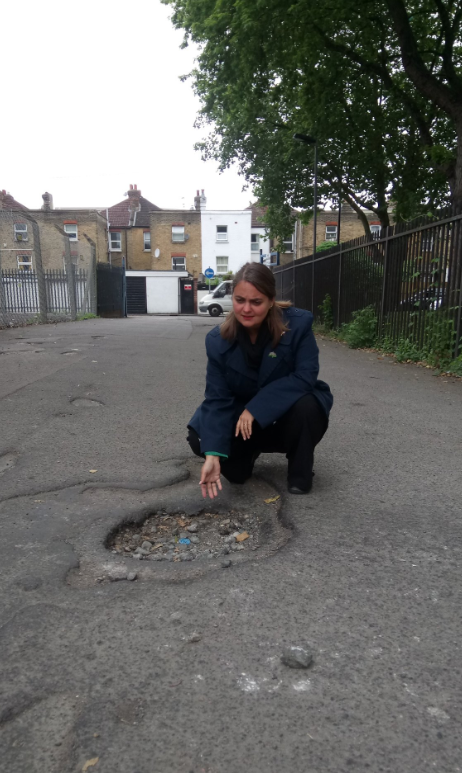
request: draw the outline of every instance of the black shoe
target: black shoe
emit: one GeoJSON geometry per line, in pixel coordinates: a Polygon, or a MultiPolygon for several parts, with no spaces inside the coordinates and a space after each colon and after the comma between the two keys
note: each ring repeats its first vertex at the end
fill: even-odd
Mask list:
{"type": "Polygon", "coordinates": [[[311,490],[311,486],[307,489],[302,489],[296,486],[294,486],[288,485],[288,489],[289,493],[293,494],[300,495],[308,494],[311,490]]]}

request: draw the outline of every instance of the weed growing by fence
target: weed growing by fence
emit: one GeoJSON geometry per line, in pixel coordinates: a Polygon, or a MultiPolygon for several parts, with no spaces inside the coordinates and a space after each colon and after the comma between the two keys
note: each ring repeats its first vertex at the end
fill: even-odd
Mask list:
{"type": "Polygon", "coordinates": [[[320,317],[321,323],[323,327],[326,331],[331,330],[334,326],[334,320],[332,299],[330,295],[327,293],[323,301],[318,307],[320,313],[320,317]]]}
{"type": "Polygon", "coordinates": [[[341,330],[343,339],[347,342],[350,348],[369,348],[374,347],[377,341],[377,330],[378,320],[376,312],[373,306],[369,306],[365,308],[354,312],[352,322],[343,324],[341,330]]]}

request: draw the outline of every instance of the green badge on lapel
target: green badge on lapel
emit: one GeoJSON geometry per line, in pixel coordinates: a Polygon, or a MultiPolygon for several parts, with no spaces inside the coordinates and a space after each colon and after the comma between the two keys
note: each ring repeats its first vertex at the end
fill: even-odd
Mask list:
{"type": "Polygon", "coordinates": [[[278,355],[274,352],[270,352],[268,356],[272,358],[276,358],[277,356],[278,355]]]}

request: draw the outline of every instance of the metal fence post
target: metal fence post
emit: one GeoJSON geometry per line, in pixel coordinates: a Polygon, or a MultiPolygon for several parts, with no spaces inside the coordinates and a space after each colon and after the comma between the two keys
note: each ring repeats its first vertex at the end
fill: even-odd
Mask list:
{"type": "Polygon", "coordinates": [[[340,327],[341,301],[342,279],[342,250],[341,243],[339,243],[339,265],[338,288],[337,312],[337,327],[340,327]]]}
{"type": "Polygon", "coordinates": [[[385,307],[387,283],[388,261],[389,233],[389,228],[387,227],[385,231],[384,259],[383,268],[382,291],[381,305],[379,321],[379,326],[378,335],[380,339],[383,337],[384,327],[384,323],[385,307]]]}
{"type": "Polygon", "coordinates": [[[460,352],[462,331],[461,327],[462,321],[462,260],[461,264],[459,280],[459,285],[457,303],[457,316],[455,337],[454,348],[454,360],[458,357],[460,352]]]}
{"type": "Polygon", "coordinates": [[[65,231],[55,224],[55,228],[64,236],[64,253],[66,272],[66,278],[68,291],[69,305],[71,320],[75,321],[77,317],[76,283],[74,269],[72,262],[70,246],[70,241],[65,231]]]}
{"type": "Polygon", "coordinates": [[[85,305],[85,309],[81,310],[84,312],[88,311],[93,314],[97,314],[96,291],[97,286],[96,283],[96,243],[84,232],[84,236],[90,245],[91,251],[90,260],[87,277],[87,282],[85,296],[86,301],[85,305]]]}
{"type": "Polygon", "coordinates": [[[42,259],[40,237],[39,227],[36,221],[32,220],[32,227],[34,239],[34,244],[35,266],[37,278],[39,305],[39,315],[41,323],[47,323],[47,296],[45,278],[42,259]]]}

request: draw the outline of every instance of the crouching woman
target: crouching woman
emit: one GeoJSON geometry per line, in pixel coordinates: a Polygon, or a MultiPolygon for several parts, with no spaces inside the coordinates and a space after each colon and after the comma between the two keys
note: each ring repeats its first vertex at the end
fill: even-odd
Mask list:
{"type": "Polygon", "coordinates": [[[233,483],[244,483],[252,474],[254,463],[260,453],[285,453],[288,460],[288,491],[293,494],[307,494],[312,486],[314,449],[326,431],[333,398],[328,385],[318,379],[319,366],[318,349],[312,329],[313,316],[310,312],[293,308],[289,304],[275,301],[275,279],[270,269],[259,263],[247,263],[237,272],[233,285],[233,309],[222,325],[211,330],[206,337],[207,365],[205,399],[188,424],[188,441],[194,453],[205,458],[200,479],[203,496],[215,497],[221,488],[220,474],[233,483]]]}

